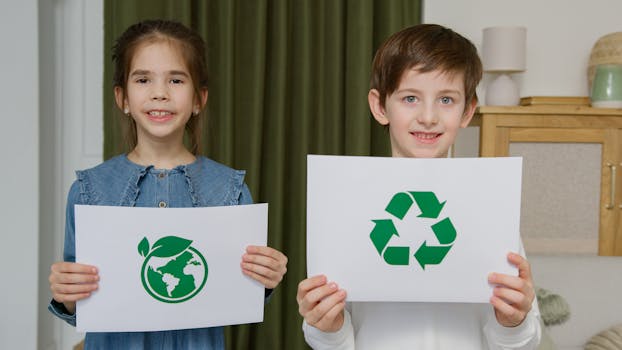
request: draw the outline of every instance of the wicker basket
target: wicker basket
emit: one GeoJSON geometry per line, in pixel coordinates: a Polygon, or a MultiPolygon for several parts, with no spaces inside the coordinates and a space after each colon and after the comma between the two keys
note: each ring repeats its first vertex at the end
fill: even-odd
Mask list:
{"type": "Polygon", "coordinates": [[[588,65],[588,91],[591,92],[592,83],[597,65],[604,64],[622,64],[622,32],[615,32],[603,36],[597,40],[592,49],[591,52],[588,65]]]}

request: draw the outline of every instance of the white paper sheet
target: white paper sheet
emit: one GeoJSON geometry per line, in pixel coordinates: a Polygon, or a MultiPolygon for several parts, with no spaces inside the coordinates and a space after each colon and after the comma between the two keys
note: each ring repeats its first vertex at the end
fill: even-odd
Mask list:
{"type": "Polygon", "coordinates": [[[428,159],[366,157],[320,156],[308,155],[307,220],[307,257],[308,275],[324,274],[347,292],[350,301],[488,302],[492,288],[487,281],[488,273],[495,272],[517,275],[517,269],[507,262],[507,252],[519,252],[520,240],[519,230],[520,216],[522,158],[474,158],[428,159]]]}
{"type": "Polygon", "coordinates": [[[265,246],[267,241],[267,204],[197,208],[137,208],[75,205],[76,236],[76,261],[97,266],[100,275],[99,289],[88,298],[77,303],[77,331],[147,331],[194,328],[257,322],[263,321],[264,297],[264,286],[244,275],[239,266],[247,245],[265,246]]]}

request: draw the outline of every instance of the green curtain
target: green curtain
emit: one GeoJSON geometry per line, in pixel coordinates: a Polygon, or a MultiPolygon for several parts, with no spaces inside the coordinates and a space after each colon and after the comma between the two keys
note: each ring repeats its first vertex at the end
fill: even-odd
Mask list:
{"type": "Polygon", "coordinates": [[[306,154],[363,155],[389,156],[388,134],[372,118],[367,105],[370,67],[374,52],[381,42],[393,32],[421,21],[421,0],[211,0],[205,1],[173,0],[105,0],[104,137],[104,154],[106,159],[125,151],[119,120],[123,117],[114,106],[111,82],[112,68],[110,51],[114,41],[129,25],[143,19],[162,18],[179,20],[198,31],[207,42],[208,70],[210,75],[207,119],[202,152],[209,157],[232,167],[247,170],[246,180],[256,202],[269,202],[269,245],[282,251],[289,257],[288,272],[266,307],[263,324],[227,327],[227,349],[305,349],[296,299],[297,284],[306,276],[305,226],[306,206],[306,154]]]}

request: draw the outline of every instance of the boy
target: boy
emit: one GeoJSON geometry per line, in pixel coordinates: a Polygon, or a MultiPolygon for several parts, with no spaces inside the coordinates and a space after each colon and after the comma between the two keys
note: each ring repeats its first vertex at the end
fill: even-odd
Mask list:
{"type": "MultiPolygon", "coordinates": [[[[491,306],[486,304],[361,302],[345,305],[346,292],[322,275],[310,277],[299,284],[297,298],[300,313],[304,318],[303,329],[307,343],[315,349],[417,349],[535,349],[539,343],[541,331],[538,311],[529,264],[520,254],[508,253],[508,261],[519,268],[518,276],[491,273],[487,282],[496,285],[490,299],[491,306]]],[[[468,126],[477,105],[476,87],[482,77],[482,66],[475,47],[472,43],[450,29],[431,24],[422,24],[405,29],[390,37],[377,52],[373,62],[371,84],[368,100],[372,114],[377,121],[388,128],[393,157],[446,157],[459,129],[468,126]]]]}

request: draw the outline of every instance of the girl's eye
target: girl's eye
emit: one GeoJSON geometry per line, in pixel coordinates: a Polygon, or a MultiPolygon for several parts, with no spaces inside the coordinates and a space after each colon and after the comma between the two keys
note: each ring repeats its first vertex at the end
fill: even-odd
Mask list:
{"type": "Polygon", "coordinates": [[[444,104],[449,104],[453,102],[453,99],[450,97],[441,97],[440,100],[441,103],[444,104]]]}
{"type": "Polygon", "coordinates": [[[144,84],[148,82],[148,79],[146,78],[140,78],[136,79],[136,82],[140,84],[144,84]]]}
{"type": "Polygon", "coordinates": [[[173,84],[182,84],[183,82],[183,80],[179,79],[172,79],[169,81],[173,84]]]}
{"type": "Polygon", "coordinates": [[[417,99],[415,96],[406,96],[404,99],[405,102],[410,103],[414,103],[418,100],[417,99]]]}

